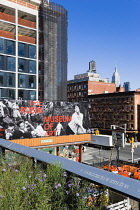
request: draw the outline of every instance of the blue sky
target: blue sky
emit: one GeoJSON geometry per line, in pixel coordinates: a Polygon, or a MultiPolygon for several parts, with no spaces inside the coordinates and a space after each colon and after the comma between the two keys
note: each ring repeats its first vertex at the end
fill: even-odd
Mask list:
{"type": "Polygon", "coordinates": [[[120,75],[121,81],[121,86],[125,82],[130,82],[131,90],[135,90],[140,87],[140,0],[56,0],[50,1],[61,5],[68,10],[68,80],[73,79],[75,74],[79,74],[84,73],[89,69],[89,62],[92,60],[96,61],[96,65],[97,73],[99,73],[102,78],[109,78],[110,83],[112,78],[115,67],[116,66],[120,75]]]}

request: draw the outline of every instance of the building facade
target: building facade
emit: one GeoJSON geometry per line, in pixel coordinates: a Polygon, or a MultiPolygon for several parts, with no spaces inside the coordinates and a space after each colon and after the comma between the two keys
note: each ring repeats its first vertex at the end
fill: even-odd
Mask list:
{"type": "Polygon", "coordinates": [[[67,86],[67,100],[71,102],[88,101],[88,96],[91,95],[106,93],[111,93],[116,91],[116,85],[112,83],[98,82],[94,81],[90,81],[87,76],[87,78],[78,79],[76,80],[72,80],[68,81],[67,86]]]}
{"type": "Polygon", "coordinates": [[[94,128],[101,128],[110,129],[112,124],[113,125],[122,126],[126,123],[126,129],[129,131],[135,131],[137,132],[139,128],[139,121],[140,117],[138,113],[138,108],[140,104],[140,91],[130,91],[128,92],[120,92],[104,94],[92,95],[88,96],[90,105],[90,109],[91,127],[94,128]]]}
{"type": "Polygon", "coordinates": [[[5,98],[5,97],[13,99],[30,99],[32,100],[38,98],[38,7],[36,3],[29,3],[29,1],[1,0],[0,3],[0,98],[5,98]]]}
{"type": "MultiPolygon", "coordinates": [[[[0,98],[22,99],[25,100],[29,99],[31,100],[40,99],[57,100],[58,98],[56,90],[59,90],[60,95],[60,99],[66,98],[67,90],[67,52],[67,18],[66,11],[63,18],[59,17],[61,16],[58,6],[61,11],[61,7],[47,1],[42,2],[41,0],[1,0],[0,3],[0,98]],[[48,5],[49,11],[46,15],[46,8],[48,5]],[[52,24],[49,25],[48,19],[51,19],[52,24]],[[65,36],[64,47],[62,40],[65,36]],[[64,85],[65,92],[61,89],[64,85]],[[45,18],[42,21],[41,15],[45,18]],[[54,19],[57,22],[56,27],[54,19]],[[60,33],[64,34],[60,37],[60,33]],[[51,16],[54,12],[54,17],[51,16]],[[58,56],[60,52],[61,56],[58,56]],[[63,64],[65,68],[62,68],[63,64]],[[64,33],[61,32],[65,30],[64,33]]],[[[64,8],[61,13],[64,13],[64,8]]]]}
{"type": "Polygon", "coordinates": [[[65,10],[63,6],[50,2],[48,5],[48,2],[44,0],[40,6],[40,17],[39,22],[40,22],[39,26],[40,32],[40,47],[39,60],[40,58],[39,65],[40,63],[39,72],[39,99],[49,100],[66,101],[67,99],[67,59],[68,61],[67,54],[67,27],[68,23],[67,18],[67,10],[65,10]]]}
{"type": "Polygon", "coordinates": [[[67,100],[71,102],[85,101],[88,101],[88,95],[92,95],[106,93],[111,93],[116,91],[116,85],[113,83],[109,83],[109,79],[108,78],[102,79],[98,73],[96,71],[96,62],[92,60],[92,61],[89,62],[89,69],[86,73],[80,74],[74,76],[74,80],[69,80],[67,84],[67,100]]]}
{"type": "Polygon", "coordinates": [[[67,100],[70,102],[87,101],[88,101],[88,78],[84,78],[82,79],[72,80],[68,81],[67,86],[67,100]]]}

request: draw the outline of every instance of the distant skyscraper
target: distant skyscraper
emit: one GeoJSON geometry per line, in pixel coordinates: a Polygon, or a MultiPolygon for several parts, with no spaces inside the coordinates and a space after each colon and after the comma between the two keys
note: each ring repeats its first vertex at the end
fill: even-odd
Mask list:
{"type": "Polygon", "coordinates": [[[124,82],[123,86],[125,90],[126,91],[130,91],[130,82],[124,82]]]}
{"type": "Polygon", "coordinates": [[[115,68],[115,72],[113,74],[112,79],[112,83],[115,83],[117,88],[118,87],[120,86],[120,76],[118,72],[116,66],[115,68]]]}

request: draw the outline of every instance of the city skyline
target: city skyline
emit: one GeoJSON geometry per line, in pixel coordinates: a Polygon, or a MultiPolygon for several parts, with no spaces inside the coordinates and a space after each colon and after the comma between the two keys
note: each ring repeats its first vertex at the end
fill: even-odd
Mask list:
{"type": "Polygon", "coordinates": [[[77,0],[52,0],[50,1],[62,5],[68,12],[68,80],[74,79],[74,75],[84,73],[89,69],[89,63],[92,59],[96,62],[97,68],[96,66],[97,71],[101,76],[103,78],[109,78],[110,83],[116,66],[120,77],[122,87],[124,82],[130,82],[131,91],[140,88],[139,80],[140,72],[139,74],[140,62],[139,56],[140,44],[140,31],[139,26],[140,12],[139,14],[140,6],[140,1],[136,0],[77,0]]]}

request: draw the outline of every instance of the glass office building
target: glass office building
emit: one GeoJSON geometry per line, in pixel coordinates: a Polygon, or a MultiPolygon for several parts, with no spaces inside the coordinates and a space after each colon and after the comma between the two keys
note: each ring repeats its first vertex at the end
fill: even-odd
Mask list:
{"type": "Polygon", "coordinates": [[[5,0],[1,0],[0,3],[0,98],[23,99],[29,99],[33,100],[38,98],[38,9],[37,5],[29,3],[29,1],[25,1],[5,0]]]}
{"type": "MultiPolygon", "coordinates": [[[[60,22],[57,25],[57,30],[55,35],[56,39],[51,45],[52,46],[48,45],[48,40],[43,38],[53,32],[47,30],[44,33],[45,25],[47,23],[43,23],[41,16],[44,17],[45,8],[46,4],[50,9],[51,12],[53,9],[51,5],[55,5],[52,3],[48,4],[48,1],[43,2],[39,0],[1,0],[0,3],[0,98],[7,98],[16,99],[31,100],[42,99],[57,100],[58,96],[54,94],[54,90],[60,90],[60,98],[63,98],[59,87],[66,84],[62,82],[67,79],[67,41],[68,40],[64,40],[65,52],[63,56],[56,56],[61,54],[62,37],[57,38],[58,34],[62,33],[62,30],[60,22]],[[52,81],[51,85],[48,82],[51,76],[49,74],[53,74],[57,82],[52,81]],[[53,49],[56,49],[55,53],[55,57],[51,57],[53,49]],[[52,91],[52,85],[55,88],[52,91]],[[61,67],[66,66],[63,68],[61,67]],[[58,79],[60,82],[59,84],[58,79]]],[[[65,33],[67,39],[67,24],[66,26],[62,17],[65,28],[65,33]]],[[[49,30],[55,30],[50,28],[49,28],[49,30]]],[[[51,27],[55,27],[53,24],[51,27]]]]}

